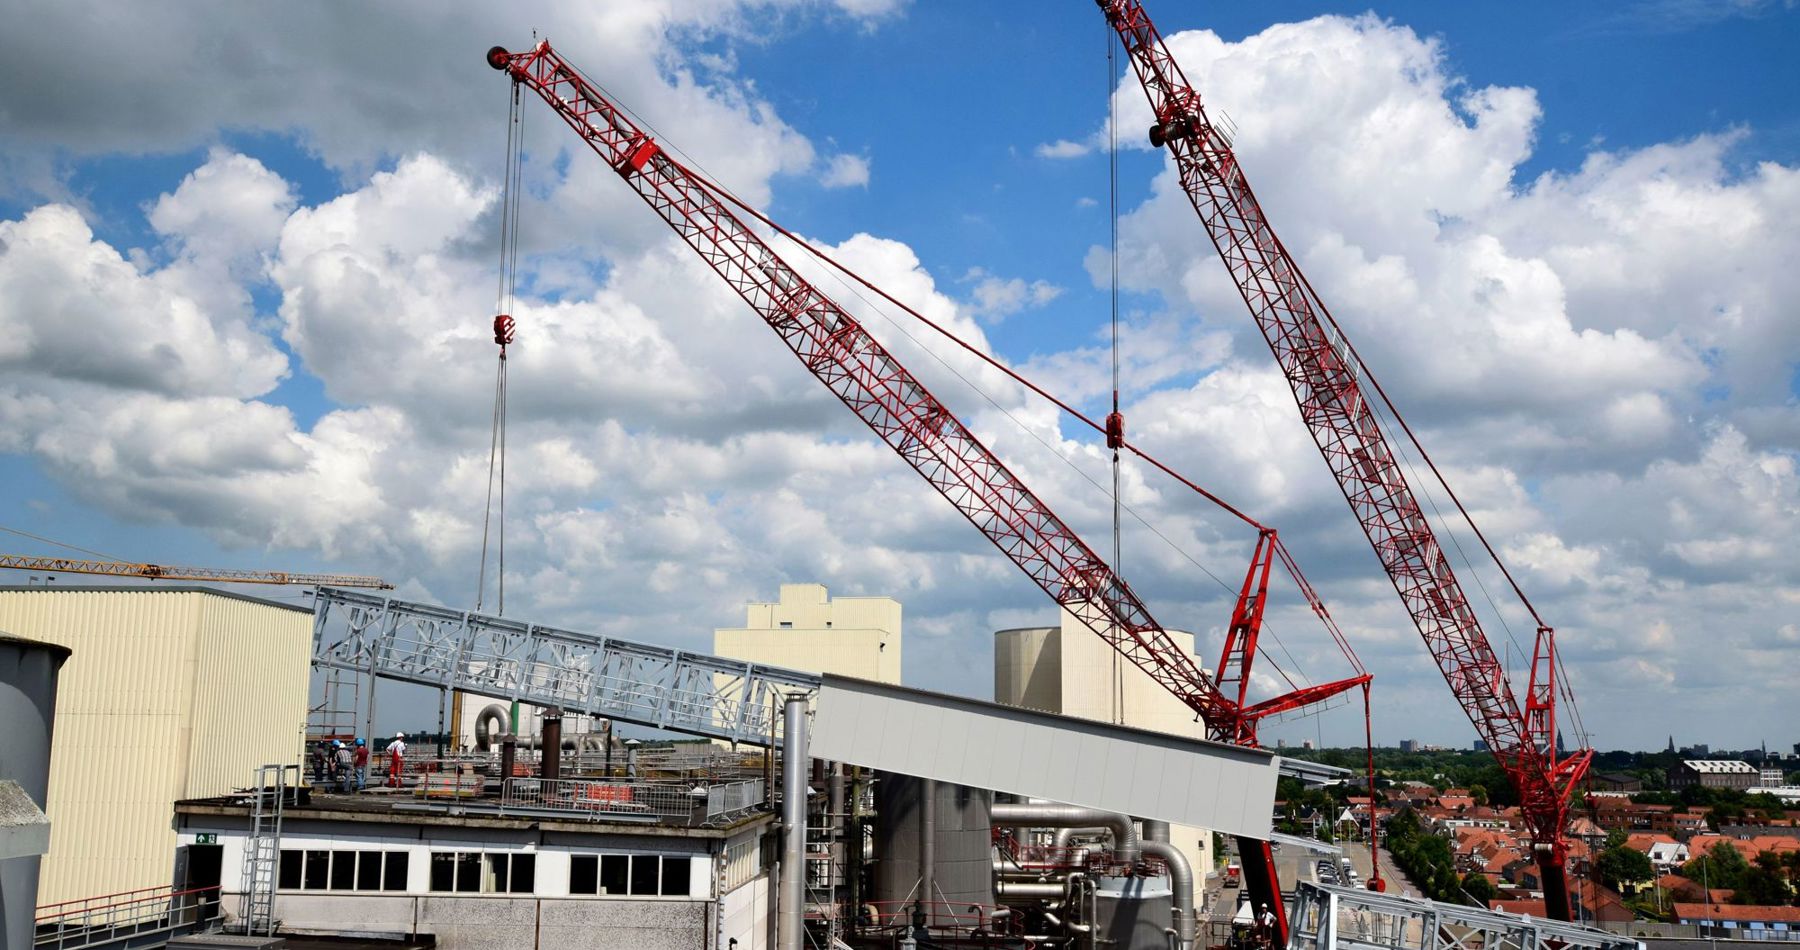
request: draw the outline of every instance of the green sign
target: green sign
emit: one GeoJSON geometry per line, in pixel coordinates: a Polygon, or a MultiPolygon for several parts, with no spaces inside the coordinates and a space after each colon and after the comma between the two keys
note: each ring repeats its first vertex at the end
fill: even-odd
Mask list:
{"type": "Polygon", "coordinates": [[[212,845],[217,843],[217,837],[216,833],[200,833],[196,835],[196,844],[203,845],[212,845]]]}

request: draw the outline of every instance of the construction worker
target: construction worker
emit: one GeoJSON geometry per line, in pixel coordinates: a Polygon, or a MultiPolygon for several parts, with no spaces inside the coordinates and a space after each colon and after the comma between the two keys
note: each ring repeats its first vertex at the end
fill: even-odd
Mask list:
{"type": "Polygon", "coordinates": [[[1272,946],[1274,941],[1276,920],[1268,904],[1261,904],[1261,911],[1257,919],[1257,940],[1259,945],[1266,948],[1272,946]]]}
{"type": "Polygon", "coordinates": [[[329,754],[328,745],[323,739],[313,745],[311,752],[311,765],[314,785],[322,787],[325,785],[329,761],[329,754]]]}
{"type": "Polygon", "coordinates": [[[390,787],[403,787],[402,776],[406,746],[403,732],[397,732],[393,740],[387,747],[389,758],[389,773],[387,783],[390,787]]]}
{"type": "Polygon", "coordinates": [[[359,737],[354,740],[353,762],[355,773],[355,790],[361,792],[366,786],[367,774],[369,762],[369,751],[365,739],[359,737]]]}
{"type": "Polygon", "coordinates": [[[334,770],[337,781],[337,788],[340,794],[347,794],[350,790],[354,777],[354,757],[351,748],[345,745],[340,741],[334,741],[334,770]]]}

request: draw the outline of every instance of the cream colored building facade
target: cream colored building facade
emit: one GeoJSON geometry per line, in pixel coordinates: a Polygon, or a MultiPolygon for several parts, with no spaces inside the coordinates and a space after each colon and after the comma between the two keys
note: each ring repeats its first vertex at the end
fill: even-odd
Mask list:
{"type": "MultiPolygon", "coordinates": [[[[1127,660],[1065,609],[1059,626],[1007,629],[995,633],[994,698],[996,702],[1081,718],[1111,722],[1190,738],[1206,738],[1205,726],[1186,705],[1127,660]]],[[[1188,857],[1195,871],[1195,901],[1203,900],[1204,880],[1213,869],[1212,831],[1173,824],[1170,839],[1188,857]]],[[[1194,635],[1179,631],[1167,631],[1179,646],[1193,657],[1194,635]]]]}
{"type": "Polygon", "coordinates": [[[713,651],[720,656],[808,672],[836,674],[896,684],[900,683],[902,664],[902,610],[900,602],[885,596],[830,597],[826,586],[818,584],[782,584],[775,603],[749,603],[744,627],[715,629],[713,651]]]}
{"type": "Polygon", "coordinates": [[[171,884],[178,840],[172,825],[175,800],[224,794],[251,784],[258,764],[299,762],[307,709],[312,613],[306,609],[212,590],[174,587],[0,587],[0,631],[66,646],[73,652],[61,672],[46,812],[51,820],[51,843],[41,865],[38,905],[171,884]]]}

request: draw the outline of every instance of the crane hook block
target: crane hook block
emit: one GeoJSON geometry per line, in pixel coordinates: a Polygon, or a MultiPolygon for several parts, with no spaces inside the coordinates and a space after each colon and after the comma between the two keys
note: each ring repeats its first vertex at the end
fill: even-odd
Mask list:
{"type": "Polygon", "coordinates": [[[1109,414],[1106,418],[1105,423],[1106,443],[1108,448],[1117,450],[1124,445],[1124,437],[1125,421],[1121,413],[1116,411],[1109,414]]]}
{"type": "Polygon", "coordinates": [[[497,345],[504,347],[513,342],[516,324],[514,318],[506,314],[500,314],[495,317],[493,322],[494,340],[497,345]]]}
{"type": "Polygon", "coordinates": [[[493,69],[503,71],[510,67],[511,55],[504,47],[496,45],[489,50],[486,55],[487,62],[493,69]]]}

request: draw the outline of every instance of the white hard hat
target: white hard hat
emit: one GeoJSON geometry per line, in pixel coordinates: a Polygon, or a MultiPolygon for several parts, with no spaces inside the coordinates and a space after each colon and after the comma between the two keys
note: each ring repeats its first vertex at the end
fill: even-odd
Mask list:
{"type": "Polygon", "coordinates": [[[397,732],[394,739],[404,739],[404,733],[402,732],[397,732]]]}

